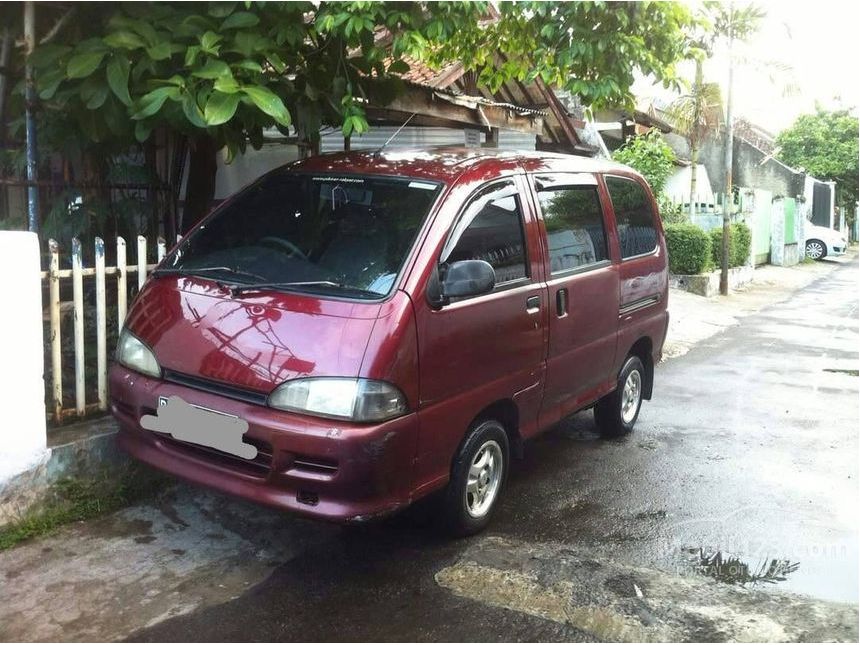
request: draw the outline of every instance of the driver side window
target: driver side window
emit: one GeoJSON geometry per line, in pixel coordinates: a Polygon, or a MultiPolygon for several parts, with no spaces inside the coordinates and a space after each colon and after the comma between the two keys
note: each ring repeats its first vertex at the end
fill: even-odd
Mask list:
{"type": "Polygon", "coordinates": [[[527,261],[523,225],[523,218],[518,196],[513,190],[513,182],[507,181],[494,184],[483,189],[472,199],[454,230],[453,238],[457,240],[443,261],[450,262],[465,260],[484,260],[492,266],[496,273],[496,286],[528,277],[527,261]]]}

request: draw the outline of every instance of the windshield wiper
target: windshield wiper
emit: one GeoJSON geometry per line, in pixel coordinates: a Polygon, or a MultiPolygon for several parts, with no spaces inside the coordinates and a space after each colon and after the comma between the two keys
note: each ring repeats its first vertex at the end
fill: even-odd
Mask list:
{"type": "Polygon", "coordinates": [[[216,271],[230,273],[234,275],[247,277],[265,280],[265,277],[255,273],[236,269],[228,266],[205,266],[203,267],[181,267],[171,268],[167,267],[154,270],[151,274],[158,275],[197,275],[203,273],[208,273],[216,271]]]}
{"type": "Polygon", "coordinates": [[[235,296],[251,291],[255,291],[269,289],[291,289],[302,290],[302,287],[333,287],[345,291],[356,293],[378,295],[374,292],[355,287],[351,287],[331,280],[317,280],[313,281],[266,282],[253,284],[246,284],[236,285],[231,287],[231,294],[235,296]]]}

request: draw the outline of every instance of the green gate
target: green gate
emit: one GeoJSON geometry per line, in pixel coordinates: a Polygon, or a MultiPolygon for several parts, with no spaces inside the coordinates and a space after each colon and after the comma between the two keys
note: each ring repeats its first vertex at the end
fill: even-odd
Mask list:
{"type": "Polygon", "coordinates": [[[784,201],[785,230],[784,237],[784,242],[786,245],[790,244],[794,244],[798,242],[796,232],[796,200],[793,198],[786,198],[784,201]]]}
{"type": "Polygon", "coordinates": [[[741,191],[742,203],[742,211],[752,214],[750,224],[752,232],[752,242],[754,261],[756,265],[765,264],[770,260],[771,232],[772,193],[768,191],[755,189],[751,194],[747,191],[741,191]]]}

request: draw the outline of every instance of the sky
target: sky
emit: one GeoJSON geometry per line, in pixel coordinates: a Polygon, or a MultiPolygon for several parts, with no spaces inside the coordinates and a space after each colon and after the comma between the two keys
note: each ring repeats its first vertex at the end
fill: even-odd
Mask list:
{"type": "MultiPolygon", "coordinates": [[[[860,106],[860,86],[858,70],[860,57],[860,2],[843,2],[834,0],[798,1],[759,0],[756,4],[767,11],[760,30],[748,43],[738,46],[738,54],[750,61],[773,61],[789,67],[789,72],[763,73],[761,64],[742,62],[735,64],[734,101],[735,117],[742,116],[759,126],[775,134],[791,125],[800,114],[815,112],[816,100],[826,109],[860,106]],[[784,95],[784,87],[796,85],[795,94],[784,95]]],[[[704,67],[705,82],[720,82],[724,97],[727,84],[728,57],[723,49],[717,51],[704,67]]],[[[668,97],[666,91],[643,80],[633,88],[636,96],[655,96],[668,97]]],[[[693,79],[693,65],[684,64],[680,69],[685,78],[693,79]]],[[[775,69],[773,65],[765,65],[764,69],[775,69]]]]}

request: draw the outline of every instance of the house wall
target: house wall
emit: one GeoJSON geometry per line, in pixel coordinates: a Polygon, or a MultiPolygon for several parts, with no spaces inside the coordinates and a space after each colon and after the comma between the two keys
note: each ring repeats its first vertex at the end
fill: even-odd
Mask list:
{"type": "Polygon", "coordinates": [[[776,196],[790,197],[794,198],[803,194],[805,174],[795,170],[767,155],[752,144],[741,138],[736,138],[734,147],[733,168],[733,185],[752,187],[772,192],[776,196]]]}
{"type": "MultiPolygon", "coordinates": [[[[690,186],[692,166],[678,167],[667,180],[663,192],[676,203],[689,203],[690,193],[690,186]]],[[[712,206],[716,203],[707,167],[700,163],[697,167],[696,197],[696,204],[712,206]]]]}
{"type": "Polygon", "coordinates": [[[247,149],[245,154],[239,154],[229,165],[222,154],[218,154],[218,166],[216,181],[215,200],[222,200],[235,193],[267,172],[299,158],[298,146],[284,143],[274,142],[264,144],[259,150],[247,149]]]}
{"type": "Polygon", "coordinates": [[[725,192],[726,177],[725,168],[725,146],[722,136],[718,137],[710,137],[705,139],[700,146],[699,159],[699,163],[706,167],[711,183],[712,189],[715,194],[721,194],[725,192]]]}
{"type": "Polygon", "coordinates": [[[37,234],[20,231],[0,231],[0,271],[5,276],[15,276],[4,281],[4,294],[8,303],[14,303],[14,315],[4,315],[3,332],[0,336],[0,354],[3,358],[4,369],[0,370],[0,392],[2,396],[0,410],[0,500],[6,483],[13,477],[29,469],[46,457],[46,431],[41,289],[39,244],[37,234]]]}

